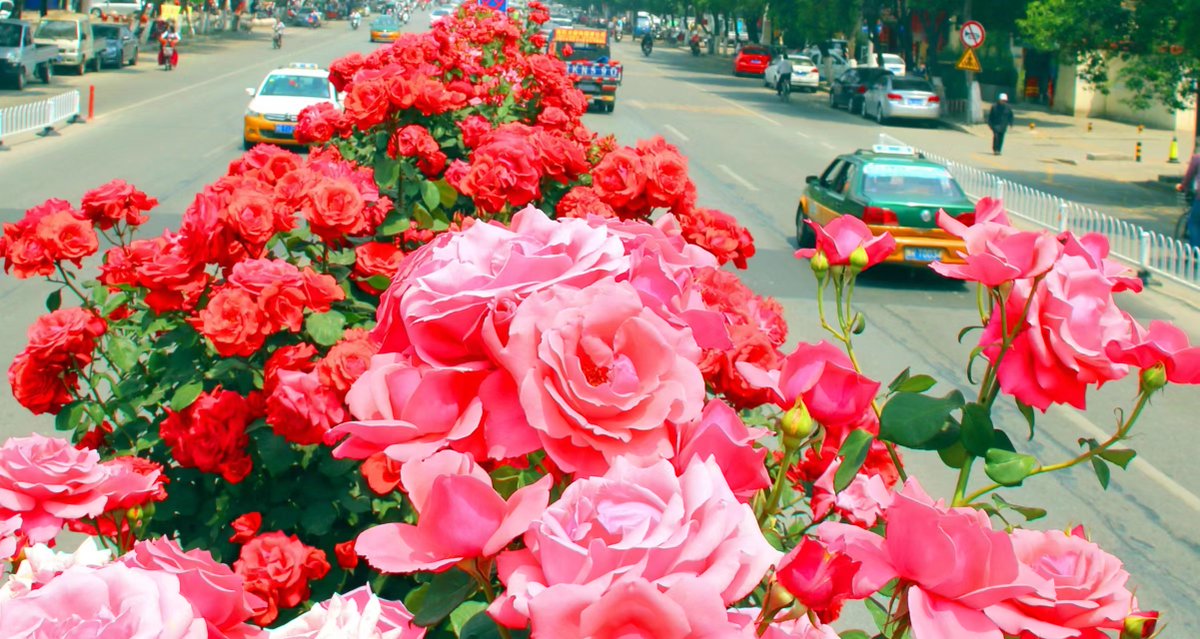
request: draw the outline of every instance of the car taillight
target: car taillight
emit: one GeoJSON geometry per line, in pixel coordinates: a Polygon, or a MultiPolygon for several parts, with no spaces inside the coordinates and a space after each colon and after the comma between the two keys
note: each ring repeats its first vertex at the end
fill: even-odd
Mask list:
{"type": "Polygon", "coordinates": [[[869,225],[898,226],[898,219],[895,213],[887,208],[868,206],[863,209],[863,222],[869,225]]]}
{"type": "Polygon", "coordinates": [[[932,96],[927,98],[927,102],[932,104],[935,103],[940,103],[940,98],[937,96],[932,96]]]}
{"type": "Polygon", "coordinates": [[[857,87],[856,92],[859,94],[865,94],[867,91],[867,87],[864,85],[857,87]]]}
{"type": "Polygon", "coordinates": [[[973,226],[976,220],[976,217],[974,211],[969,213],[965,213],[955,216],[956,220],[966,226],[973,226]]]}
{"type": "Polygon", "coordinates": [[[890,101],[900,101],[903,99],[901,95],[893,93],[887,93],[886,98],[890,101]]]}

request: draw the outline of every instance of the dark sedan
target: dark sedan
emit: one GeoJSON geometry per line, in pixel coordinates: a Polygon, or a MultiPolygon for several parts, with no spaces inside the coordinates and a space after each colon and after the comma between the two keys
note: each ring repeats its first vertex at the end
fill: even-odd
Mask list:
{"type": "Polygon", "coordinates": [[[98,52],[99,64],[103,66],[122,67],[126,65],[133,65],[137,63],[139,52],[138,42],[131,30],[126,25],[110,24],[94,24],[92,28],[94,40],[98,52]]]}
{"type": "Polygon", "coordinates": [[[831,83],[830,92],[830,106],[835,109],[845,107],[852,113],[862,114],[865,95],[871,84],[878,78],[885,75],[891,75],[891,72],[881,67],[858,67],[846,71],[839,76],[831,83]]]}

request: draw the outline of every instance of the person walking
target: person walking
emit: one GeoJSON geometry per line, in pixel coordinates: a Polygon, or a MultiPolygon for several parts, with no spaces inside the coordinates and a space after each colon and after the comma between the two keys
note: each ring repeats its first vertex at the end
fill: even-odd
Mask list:
{"type": "Polygon", "coordinates": [[[996,102],[989,111],[987,122],[993,133],[993,155],[1001,155],[1005,135],[1008,128],[1013,125],[1014,115],[1012,108],[1008,103],[1008,96],[1004,93],[1000,93],[996,102]]]}
{"type": "Polygon", "coordinates": [[[1200,180],[1200,153],[1195,153],[1191,158],[1182,181],[1177,185],[1176,190],[1184,193],[1190,205],[1188,219],[1185,232],[1185,239],[1194,246],[1200,246],[1200,199],[1197,195],[1198,180],[1200,180]]]}

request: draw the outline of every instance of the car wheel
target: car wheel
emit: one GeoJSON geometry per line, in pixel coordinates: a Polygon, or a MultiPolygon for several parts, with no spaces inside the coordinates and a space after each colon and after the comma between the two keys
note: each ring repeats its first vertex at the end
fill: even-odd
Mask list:
{"type": "Polygon", "coordinates": [[[834,93],[832,89],[830,89],[829,98],[829,106],[833,109],[838,109],[837,104],[834,93]]]}
{"type": "Polygon", "coordinates": [[[53,65],[47,63],[42,66],[40,70],[40,78],[44,84],[50,84],[52,80],[53,76],[53,65]]]}
{"type": "Polygon", "coordinates": [[[93,62],[93,70],[97,72],[101,71],[103,67],[103,59],[97,55],[93,62]]]}
{"type": "Polygon", "coordinates": [[[26,85],[26,73],[24,69],[20,67],[17,72],[14,78],[14,85],[16,90],[20,91],[24,89],[26,85]]]}
{"type": "Polygon", "coordinates": [[[81,76],[85,75],[86,71],[86,60],[82,60],[77,66],[76,71],[77,75],[81,76]]]}
{"type": "Polygon", "coordinates": [[[130,66],[134,66],[137,64],[140,53],[140,48],[135,48],[134,53],[129,63],[130,66]]]}
{"type": "Polygon", "coordinates": [[[882,104],[878,104],[876,114],[876,120],[878,124],[883,125],[886,119],[883,114],[882,108],[882,104]]]}
{"type": "Polygon", "coordinates": [[[814,232],[809,225],[805,223],[806,217],[803,210],[803,205],[797,207],[795,222],[796,224],[796,235],[799,248],[816,248],[816,237],[814,232]]]}
{"type": "Polygon", "coordinates": [[[255,145],[255,143],[245,139],[243,141],[243,147],[245,151],[248,151],[252,149],[255,145]]]}

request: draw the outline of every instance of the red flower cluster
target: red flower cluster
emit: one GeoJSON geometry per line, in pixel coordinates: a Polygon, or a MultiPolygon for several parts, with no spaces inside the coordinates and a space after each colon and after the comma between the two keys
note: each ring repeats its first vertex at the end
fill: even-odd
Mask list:
{"type": "Polygon", "coordinates": [[[425,127],[416,124],[406,126],[398,130],[388,143],[387,152],[389,157],[396,158],[400,156],[412,158],[417,158],[417,165],[421,172],[432,179],[441,174],[445,167],[447,159],[437,142],[425,127]]]}
{"type": "Polygon", "coordinates": [[[28,331],[29,342],[23,351],[16,356],[8,371],[9,383],[18,402],[35,414],[55,413],[74,399],[73,395],[78,387],[78,373],[92,362],[97,340],[106,333],[107,323],[94,312],[78,308],[59,309],[38,319],[28,331]]]}
{"type": "Polygon", "coordinates": [[[755,295],[736,275],[716,268],[706,267],[695,270],[696,286],[700,291],[705,306],[722,314],[732,344],[730,348],[706,348],[700,367],[707,381],[715,392],[722,394],[734,407],[747,408],[760,406],[771,401],[771,392],[749,383],[738,369],[740,363],[749,363],[766,370],[778,369],[783,357],[780,351],[787,337],[787,327],[782,315],[782,308],[776,300],[755,295]]]}
{"type": "Polygon", "coordinates": [[[346,330],[343,340],[333,346],[323,359],[313,362],[316,350],[308,345],[284,347],[274,353],[267,363],[264,390],[267,396],[267,421],[276,433],[291,442],[302,445],[319,444],[328,430],[347,419],[345,396],[351,385],[366,371],[377,348],[370,340],[367,331],[359,329],[346,330]]]}
{"type": "Polygon", "coordinates": [[[243,578],[246,592],[258,596],[267,603],[267,607],[253,618],[254,623],[266,626],[277,618],[280,609],[295,608],[310,597],[310,581],[323,578],[330,568],[324,551],[305,545],[294,535],[289,536],[277,531],[257,536],[250,540],[242,547],[239,558],[234,564],[234,572],[243,578]]]}
{"type": "Polygon", "coordinates": [[[358,287],[365,292],[374,295],[380,295],[387,287],[387,282],[378,288],[370,283],[371,278],[378,277],[386,277],[389,283],[399,267],[405,254],[402,249],[391,243],[379,242],[368,242],[355,247],[355,263],[353,271],[353,276],[358,287]]]}
{"type": "Polygon", "coordinates": [[[201,394],[189,407],[180,412],[167,410],[167,416],[160,425],[160,434],[180,466],[194,468],[210,473],[218,473],[231,483],[241,482],[252,469],[252,461],[247,451],[249,440],[246,430],[248,425],[263,415],[261,395],[254,393],[247,397],[232,391],[218,389],[201,394]]]}
{"type": "Polygon", "coordinates": [[[720,264],[732,262],[736,267],[743,269],[747,268],[747,260],[755,254],[756,250],[750,232],[740,225],[732,216],[716,210],[695,207],[688,215],[681,216],[681,224],[685,238],[690,242],[706,249],[719,259],[720,264]]]}
{"type": "Polygon", "coordinates": [[[68,201],[57,199],[50,199],[42,204],[27,211],[24,218],[15,224],[4,224],[4,233],[0,241],[0,253],[5,259],[4,269],[20,279],[52,275],[58,262],[69,261],[80,267],[82,259],[95,253],[98,248],[98,238],[91,224],[80,211],[73,209],[68,201]]]}
{"type": "Polygon", "coordinates": [[[446,174],[446,180],[460,192],[470,197],[481,210],[488,213],[497,213],[506,207],[519,208],[541,198],[543,180],[548,179],[564,184],[574,180],[588,169],[585,149],[578,141],[565,138],[545,130],[518,123],[509,123],[483,135],[469,162],[455,161],[446,174]]]}
{"type": "Polygon", "coordinates": [[[284,330],[296,333],[302,329],[305,309],[319,314],[329,311],[332,303],[344,299],[345,295],[332,276],[320,274],[307,267],[302,270],[283,260],[256,259],[243,261],[234,265],[225,283],[216,287],[207,305],[190,320],[194,327],[211,341],[218,354],[224,357],[237,356],[248,357],[261,348],[267,337],[284,330]]]}
{"type": "Polygon", "coordinates": [[[84,216],[102,230],[107,230],[118,224],[123,223],[129,226],[139,226],[149,219],[144,213],[159,205],[157,199],[149,196],[122,180],[116,179],[85,194],[81,201],[81,209],[84,216]]]}

